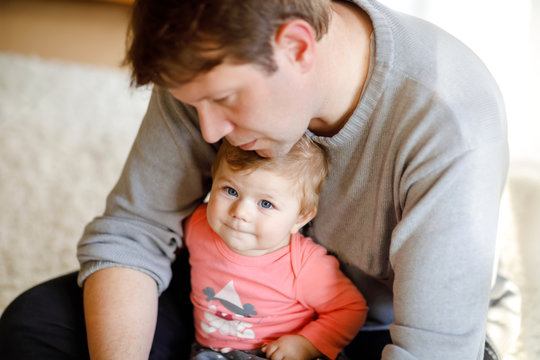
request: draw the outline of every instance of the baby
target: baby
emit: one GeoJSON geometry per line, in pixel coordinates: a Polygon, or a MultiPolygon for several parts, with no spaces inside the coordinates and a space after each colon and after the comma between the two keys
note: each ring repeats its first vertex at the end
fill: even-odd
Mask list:
{"type": "Polygon", "coordinates": [[[316,216],[319,195],[328,170],[324,151],[305,135],[286,155],[276,158],[262,158],[255,153],[236,148],[224,141],[219,150],[212,169],[213,183],[208,204],[201,205],[186,223],[185,242],[190,255],[192,292],[191,297],[194,308],[196,343],[193,347],[192,359],[312,359],[322,357],[335,359],[343,348],[352,340],[365,322],[367,311],[365,300],[350,280],[341,273],[337,259],[327,253],[326,249],[300,234],[299,230],[316,216]]]}

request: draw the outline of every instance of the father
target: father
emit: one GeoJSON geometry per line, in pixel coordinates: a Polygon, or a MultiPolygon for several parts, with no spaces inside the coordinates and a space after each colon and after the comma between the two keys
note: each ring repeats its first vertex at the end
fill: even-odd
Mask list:
{"type": "MultiPolygon", "coordinates": [[[[490,304],[503,318],[516,309],[507,308],[508,299],[516,295],[510,282],[496,273],[495,243],[500,196],[506,179],[508,156],[504,108],[497,85],[478,58],[457,40],[433,25],[391,10],[373,0],[338,1],[322,0],[140,0],[135,4],[127,62],[131,65],[135,85],[154,84],[153,97],[119,182],[108,197],[106,211],[87,226],[77,251],[82,266],[77,278],[84,291],[84,316],[91,359],[187,358],[192,335],[185,258],[177,249],[183,243],[179,219],[187,217],[203,200],[211,185],[210,167],[222,137],[234,145],[268,157],[284,155],[305,132],[328,150],[330,174],[321,194],[319,214],[304,231],[339,257],[344,270],[365,296],[370,308],[367,325],[346,351],[350,359],[497,359],[497,345],[492,343],[486,326],[490,304]]],[[[81,300],[72,275],[46,283],[26,293],[8,308],[1,321],[0,354],[4,359],[21,358],[25,350],[42,358],[87,357],[81,300]],[[45,314],[36,315],[37,300],[52,299],[45,314]]],[[[504,320],[494,333],[510,339],[504,320]]]]}

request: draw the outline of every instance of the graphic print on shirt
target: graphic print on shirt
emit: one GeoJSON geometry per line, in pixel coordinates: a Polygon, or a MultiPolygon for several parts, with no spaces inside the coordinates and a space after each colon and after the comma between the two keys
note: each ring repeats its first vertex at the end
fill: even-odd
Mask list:
{"type": "Polygon", "coordinates": [[[243,305],[235,288],[232,280],[216,294],[213,288],[207,287],[202,291],[208,302],[217,301],[231,313],[226,313],[218,310],[218,307],[214,304],[210,304],[209,309],[214,312],[204,312],[204,319],[200,321],[202,330],[208,334],[212,333],[218,330],[223,335],[249,339],[255,339],[255,333],[251,328],[252,324],[239,320],[239,318],[250,317],[257,314],[253,305],[248,303],[243,305]]]}

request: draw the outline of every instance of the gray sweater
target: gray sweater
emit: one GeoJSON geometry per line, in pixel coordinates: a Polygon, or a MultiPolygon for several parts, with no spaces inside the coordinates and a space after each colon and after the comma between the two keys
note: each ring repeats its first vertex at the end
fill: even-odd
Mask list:
{"type": "MultiPolygon", "coordinates": [[[[367,327],[390,327],[393,344],[385,348],[383,359],[482,359],[493,267],[500,195],[506,179],[508,158],[505,116],[500,94],[494,80],[477,57],[453,37],[423,21],[394,12],[373,1],[359,0],[358,4],[367,11],[374,25],[374,42],[368,80],[355,112],[338,134],[331,137],[310,136],[329,151],[330,174],[321,194],[319,212],[306,233],[339,257],[345,271],[365,296],[370,309],[367,327]]],[[[189,215],[203,200],[211,185],[210,168],[218,146],[205,143],[201,136],[195,110],[171,97],[166,90],[155,87],[147,112],[120,179],[108,198],[105,213],[87,226],[78,247],[78,256],[81,263],[80,284],[96,270],[110,266],[125,266],[143,271],[155,279],[161,292],[167,287],[172,276],[170,267],[176,248],[182,245],[181,219],[189,215]]]]}

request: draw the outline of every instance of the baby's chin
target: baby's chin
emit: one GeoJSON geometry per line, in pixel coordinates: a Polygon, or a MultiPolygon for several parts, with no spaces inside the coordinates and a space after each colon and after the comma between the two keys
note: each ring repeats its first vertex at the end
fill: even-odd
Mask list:
{"type": "Polygon", "coordinates": [[[253,249],[242,249],[234,248],[229,246],[229,249],[235,253],[239,255],[250,257],[251,257],[261,256],[271,252],[267,250],[253,249]]]}
{"type": "Polygon", "coordinates": [[[252,257],[264,255],[273,251],[272,249],[264,249],[252,247],[242,244],[238,244],[238,242],[229,242],[225,240],[224,241],[225,243],[230,250],[235,253],[244,256],[252,257]]]}

